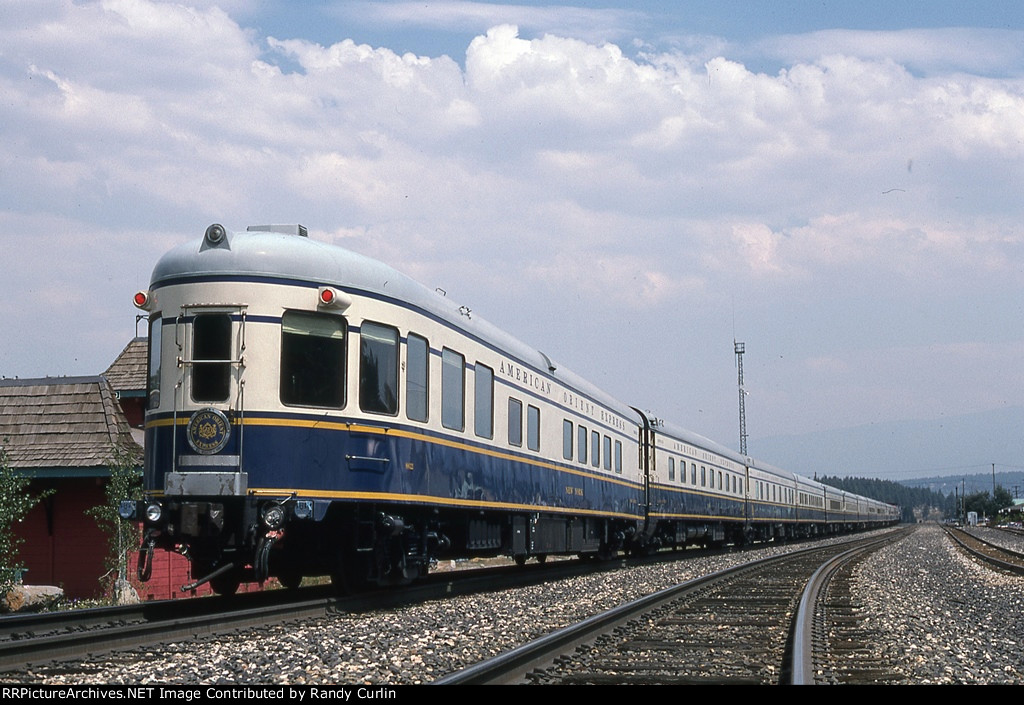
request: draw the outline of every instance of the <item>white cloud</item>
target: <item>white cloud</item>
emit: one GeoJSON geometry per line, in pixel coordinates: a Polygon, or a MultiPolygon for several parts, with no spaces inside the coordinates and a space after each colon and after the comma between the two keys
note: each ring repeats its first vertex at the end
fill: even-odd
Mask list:
{"type": "Polygon", "coordinates": [[[1024,32],[1016,29],[972,28],[939,28],[935,29],[910,29],[895,31],[826,30],[799,35],[788,35],[772,37],[759,42],[758,48],[765,53],[782,58],[788,63],[813,63],[828,55],[856,56],[873,61],[893,61],[927,73],[935,73],[964,70],[974,73],[1003,75],[1009,69],[1018,75],[1024,63],[1024,32]]]}
{"type": "MultiPolygon", "coordinates": [[[[197,7],[140,0],[62,4],[42,10],[19,6],[21,22],[0,27],[0,224],[5,244],[15,235],[50,243],[54,231],[117,243],[133,230],[152,240],[122,279],[146,280],[156,245],[194,235],[215,219],[239,230],[251,222],[296,222],[472,299],[474,311],[503,323],[537,310],[564,312],[599,336],[607,317],[685,340],[696,370],[710,363],[713,333],[732,297],[748,304],[764,337],[806,327],[805,347],[814,349],[813,335],[885,345],[934,338],[944,326],[938,315],[918,315],[927,302],[947,309],[978,295],[978,314],[959,329],[957,343],[984,342],[1021,319],[1015,307],[985,308],[990,301],[1019,299],[1024,141],[1024,79],[943,71],[936,59],[924,76],[907,55],[926,58],[960,36],[969,45],[978,34],[917,33],[903,55],[875,34],[783,38],[796,59],[777,74],[758,73],[728,54],[701,61],[675,52],[631,57],[603,38],[549,33],[527,40],[512,25],[496,24],[469,43],[464,68],[448,57],[422,57],[343,40],[325,47],[302,37],[262,39],[235,17],[210,2],[197,7]]],[[[110,292],[78,268],[66,274],[86,299],[101,300],[110,292]]],[[[451,17],[510,10],[454,2],[434,8],[451,17]]],[[[26,301],[20,326],[47,319],[42,297],[26,301]]],[[[40,259],[17,249],[10,256],[20,272],[40,273],[40,259]]],[[[985,66],[1015,61],[1001,33],[985,66]]],[[[552,354],[571,363],[594,351],[546,346],[552,354]]],[[[622,341],[610,366],[627,370],[633,361],[622,341]]],[[[25,375],[38,355],[3,357],[25,375]]],[[[0,300],[20,297],[14,277],[0,283],[0,300]]],[[[668,370],[675,362],[661,349],[642,351],[668,370]]],[[[419,9],[373,5],[374,12],[419,13],[419,9]]],[[[607,28],[629,16],[601,14],[607,28]]],[[[538,326],[531,330],[556,341],[560,335],[538,326]]],[[[697,388],[691,394],[718,397],[720,392],[697,388]]],[[[86,262],[90,252],[64,244],[86,262]]]]}

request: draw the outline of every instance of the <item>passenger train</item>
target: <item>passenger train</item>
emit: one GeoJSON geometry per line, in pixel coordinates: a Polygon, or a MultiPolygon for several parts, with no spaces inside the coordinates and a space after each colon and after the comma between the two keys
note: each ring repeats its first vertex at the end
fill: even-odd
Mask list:
{"type": "Polygon", "coordinates": [[[135,304],[149,314],[148,405],[145,424],[144,499],[122,501],[121,516],[143,525],[138,577],[147,580],[156,549],[179,550],[189,557],[195,586],[208,581],[217,593],[233,593],[242,581],[263,581],[272,576],[293,587],[306,575],[329,575],[340,588],[407,583],[424,573],[439,558],[506,555],[520,562],[564,553],[600,557],[662,548],[818,535],[896,523],[899,508],[850,494],[752,460],[619,401],[435,291],[431,291],[384,264],[338,247],[311,240],[302,226],[253,226],[236,234],[215,223],[200,240],[174,249],[157,263],[148,289],[135,294],[135,304]]]}

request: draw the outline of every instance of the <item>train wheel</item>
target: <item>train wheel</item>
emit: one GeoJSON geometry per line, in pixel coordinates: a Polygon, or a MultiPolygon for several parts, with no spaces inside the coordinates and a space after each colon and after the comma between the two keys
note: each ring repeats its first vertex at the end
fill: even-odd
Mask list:
{"type": "Polygon", "coordinates": [[[369,591],[374,585],[370,578],[370,567],[367,560],[353,552],[348,552],[344,555],[339,557],[335,569],[330,575],[332,585],[336,593],[343,595],[350,595],[369,591]]]}
{"type": "Polygon", "coordinates": [[[232,571],[213,577],[209,582],[211,588],[216,594],[224,596],[230,596],[236,594],[241,582],[241,577],[239,571],[232,571]]]}
{"type": "MultiPolygon", "coordinates": [[[[241,583],[242,572],[237,567],[233,567],[227,571],[211,577],[205,581],[211,588],[215,594],[229,596],[236,593],[241,583]]],[[[203,580],[215,571],[214,564],[203,561],[193,561],[190,568],[190,575],[197,581],[203,580]]]]}
{"type": "Polygon", "coordinates": [[[527,555],[523,554],[517,554],[513,556],[513,559],[518,566],[524,566],[527,560],[527,555]]]}
{"type": "Polygon", "coordinates": [[[370,580],[364,577],[361,578],[344,571],[340,571],[330,574],[332,586],[336,593],[340,595],[352,595],[367,592],[373,586],[370,580]]]}
{"type": "Polygon", "coordinates": [[[296,570],[287,570],[277,576],[279,583],[285,588],[291,590],[297,589],[300,585],[303,577],[300,571],[296,570]]]}
{"type": "Polygon", "coordinates": [[[333,589],[339,595],[348,595],[351,591],[343,573],[335,572],[336,573],[331,573],[330,578],[333,589]]]}

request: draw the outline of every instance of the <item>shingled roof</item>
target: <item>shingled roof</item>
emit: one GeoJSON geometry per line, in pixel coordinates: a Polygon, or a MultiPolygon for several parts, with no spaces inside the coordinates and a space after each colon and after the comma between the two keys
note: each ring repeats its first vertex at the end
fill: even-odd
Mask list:
{"type": "Polygon", "coordinates": [[[14,468],[34,471],[37,476],[107,476],[114,448],[121,446],[128,450],[137,464],[141,459],[141,447],[134,441],[109,383],[102,376],[0,380],[0,442],[5,446],[10,464],[14,468]]]}
{"type": "Polygon", "coordinates": [[[136,337],[129,343],[110,366],[103,374],[114,391],[122,395],[135,395],[144,396],[147,385],[147,369],[148,337],[136,337]]]}

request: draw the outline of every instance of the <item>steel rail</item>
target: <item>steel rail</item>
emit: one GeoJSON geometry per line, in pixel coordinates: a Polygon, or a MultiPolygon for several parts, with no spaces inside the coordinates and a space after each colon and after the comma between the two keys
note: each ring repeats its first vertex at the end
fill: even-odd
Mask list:
{"type": "Polygon", "coordinates": [[[309,586],[300,589],[298,594],[277,590],[236,595],[229,598],[213,596],[190,599],[168,600],[121,607],[104,607],[60,612],[0,617],[0,673],[22,670],[28,665],[76,659],[91,654],[144,646],[157,643],[265,626],[270,623],[321,617],[333,612],[363,612],[400,606],[435,599],[545,583],[551,580],[621,568],[625,559],[596,564],[577,561],[558,561],[544,565],[485,567],[433,573],[424,579],[404,588],[372,591],[341,597],[329,586],[309,586]]]}
{"type": "MultiPolygon", "coordinates": [[[[820,566],[812,575],[804,589],[794,618],[793,641],[790,660],[789,685],[815,685],[814,653],[816,641],[814,636],[817,605],[833,575],[848,562],[895,541],[897,537],[889,535],[872,542],[852,548],[831,558],[820,566]]],[[[898,538],[903,538],[902,531],[898,538]]]]}
{"type": "Polygon", "coordinates": [[[1024,575],[1024,556],[1017,552],[988,542],[963,530],[958,530],[973,540],[1001,554],[1012,557],[1016,562],[1010,562],[975,549],[959,537],[956,532],[947,527],[943,527],[947,535],[959,546],[971,556],[1000,569],[1016,574],[1024,575]]]}
{"type": "Polygon", "coordinates": [[[586,643],[643,613],[650,611],[687,593],[776,563],[783,562],[817,551],[827,550],[828,547],[817,546],[797,550],[781,555],[768,557],[699,577],[637,599],[556,631],[516,648],[433,681],[432,685],[483,684],[507,684],[520,682],[528,671],[548,665],[559,655],[586,643]]]}

